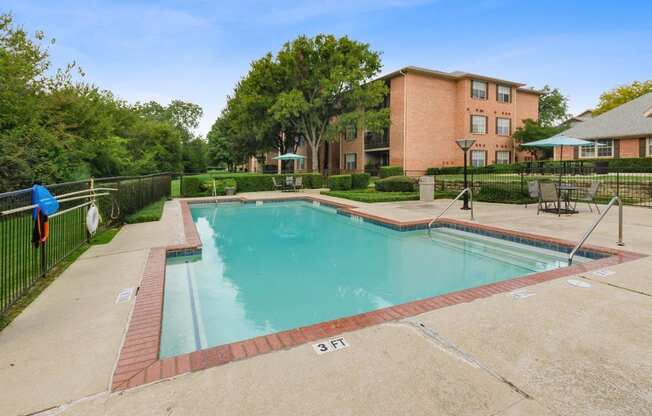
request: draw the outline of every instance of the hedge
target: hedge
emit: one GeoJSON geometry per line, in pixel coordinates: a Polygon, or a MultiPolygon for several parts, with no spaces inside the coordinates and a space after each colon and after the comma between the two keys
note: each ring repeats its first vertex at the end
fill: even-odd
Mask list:
{"type": "Polygon", "coordinates": [[[182,188],[181,192],[183,196],[187,197],[202,196],[204,192],[201,188],[202,184],[202,181],[200,177],[195,177],[189,176],[191,177],[182,177],[182,188]]]}
{"type": "Polygon", "coordinates": [[[330,190],[335,191],[346,190],[350,190],[352,187],[352,175],[334,175],[328,177],[328,183],[330,190]]]}
{"type": "Polygon", "coordinates": [[[411,192],[415,190],[415,186],[416,182],[413,178],[406,176],[393,176],[387,178],[381,179],[375,182],[375,189],[381,192],[411,192]]]}
{"type": "MultiPolygon", "coordinates": [[[[276,178],[278,183],[284,184],[287,176],[303,177],[303,188],[315,189],[323,187],[323,177],[317,173],[308,173],[275,175],[250,173],[219,173],[211,177],[207,177],[207,175],[187,176],[183,176],[183,184],[182,195],[186,197],[203,196],[212,195],[213,183],[213,178],[216,182],[216,187],[222,188],[228,186],[235,186],[238,192],[247,192],[270,191],[275,190],[272,178],[276,178]]],[[[218,195],[222,194],[220,190],[218,190],[218,195]]]]}
{"type": "Polygon", "coordinates": [[[366,173],[353,173],[351,174],[352,182],[352,189],[364,189],[368,188],[370,180],[370,174],[366,173]]]}
{"type": "Polygon", "coordinates": [[[395,176],[402,176],[404,173],[403,168],[400,166],[381,166],[379,169],[379,177],[381,178],[385,178],[395,176]]]}
{"type": "Polygon", "coordinates": [[[228,187],[237,188],[237,183],[235,179],[231,178],[222,178],[220,179],[208,180],[202,183],[201,189],[203,190],[205,195],[213,195],[213,180],[215,187],[215,194],[219,196],[226,195],[226,191],[225,188],[228,187]]]}
{"type": "Polygon", "coordinates": [[[518,189],[511,187],[503,187],[495,185],[483,185],[479,192],[473,194],[474,200],[485,202],[514,203],[523,203],[532,202],[535,200],[530,198],[526,192],[522,192],[518,189]]]}

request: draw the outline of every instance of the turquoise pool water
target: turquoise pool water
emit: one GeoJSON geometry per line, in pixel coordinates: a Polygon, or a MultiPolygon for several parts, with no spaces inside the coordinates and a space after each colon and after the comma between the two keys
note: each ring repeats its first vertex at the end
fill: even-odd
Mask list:
{"type": "Polygon", "coordinates": [[[425,230],[397,231],[337,214],[334,209],[305,202],[271,202],[262,205],[233,203],[190,206],[203,246],[201,257],[169,258],[167,263],[161,347],[161,358],[364,312],[493,282],[565,266],[567,258],[561,253],[447,228],[434,229],[431,239],[425,230]]]}

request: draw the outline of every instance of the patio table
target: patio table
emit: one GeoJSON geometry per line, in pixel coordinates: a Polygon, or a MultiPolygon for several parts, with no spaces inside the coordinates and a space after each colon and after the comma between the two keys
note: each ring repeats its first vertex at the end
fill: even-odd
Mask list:
{"type": "Polygon", "coordinates": [[[571,209],[571,199],[573,193],[581,188],[574,185],[568,184],[562,184],[556,186],[560,196],[560,203],[558,207],[558,212],[560,213],[571,214],[578,213],[574,205],[571,209]],[[565,202],[564,203],[564,209],[561,208],[561,201],[565,202]]]}

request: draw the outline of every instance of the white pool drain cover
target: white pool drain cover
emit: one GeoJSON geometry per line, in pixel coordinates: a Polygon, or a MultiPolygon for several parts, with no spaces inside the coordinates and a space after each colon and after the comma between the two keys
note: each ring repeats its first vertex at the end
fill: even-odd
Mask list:
{"type": "Polygon", "coordinates": [[[510,294],[514,300],[518,300],[527,298],[535,295],[534,293],[530,293],[527,289],[520,289],[509,293],[510,294]]]}
{"type": "Polygon", "coordinates": [[[590,288],[592,287],[590,283],[583,281],[575,279],[569,279],[567,282],[571,285],[576,287],[585,288],[590,288]]]}
{"type": "Polygon", "coordinates": [[[115,303],[123,303],[129,301],[131,297],[133,292],[133,288],[126,288],[119,292],[119,293],[116,299],[115,303]]]}
{"type": "Polygon", "coordinates": [[[591,274],[597,277],[605,278],[616,273],[612,270],[606,269],[601,269],[599,270],[598,270],[591,272],[591,274]]]}

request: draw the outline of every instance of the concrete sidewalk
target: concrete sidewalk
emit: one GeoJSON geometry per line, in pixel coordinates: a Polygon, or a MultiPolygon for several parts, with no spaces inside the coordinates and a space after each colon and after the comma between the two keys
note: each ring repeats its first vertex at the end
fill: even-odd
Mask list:
{"type": "Polygon", "coordinates": [[[178,219],[180,211],[178,201],[166,202],[162,221],[125,226],[109,244],[93,246],[66,270],[6,328],[0,334],[0,415],[28,414],[101,392],[107,391],[133,301],[115,304],[118,293],[125,288],[136,288],[141,279],[149,247],[179,243],[183,235],[178,219]]]}
{"type": "MultiPolygon", "coordinates": [[[[117,393],[108,393],[109,380],[128,317],[130,304],[114,304],[119,289],[138,285],[148,247],[179,243],[184,236],[177,202],[167,203],[162,222],[126,226],[109,246],[92,248],[60,277],[7,329],[0,334],[0,415],[23,414],[59,405],[46,414],[85,415],[397,415],[652,415],[652,273],[652,259],[646,258],[612,267],[613,274],[603,278],[591,273],[576,277],[592,284],[586,289],[569,285],[566,277],[526,288],[532,296],[517,299],[506,293],[343,334],[351,348],[318,356],[308,344],[255,357],[117,393]]],[[[477,203],[476,220],[480,223],[576,241],[597,215],[586,212],[574,216],[536,215],[536,207],[477,203]]],[[[432,218],[448,201],[369,204],[330,198],[365,212],[400,220],[432,218]]],[[[652,210],[626,207],[625,249],[652,254],[652,210]]],[[[612,212],[588,242],[616,249],[616,211],[612,212]]],[[[242,194],[253,199],[287,196],[279,193],[242,194]]],[[[451,209],[450,218],[468,219],[468,212],[451,209]]]]}

